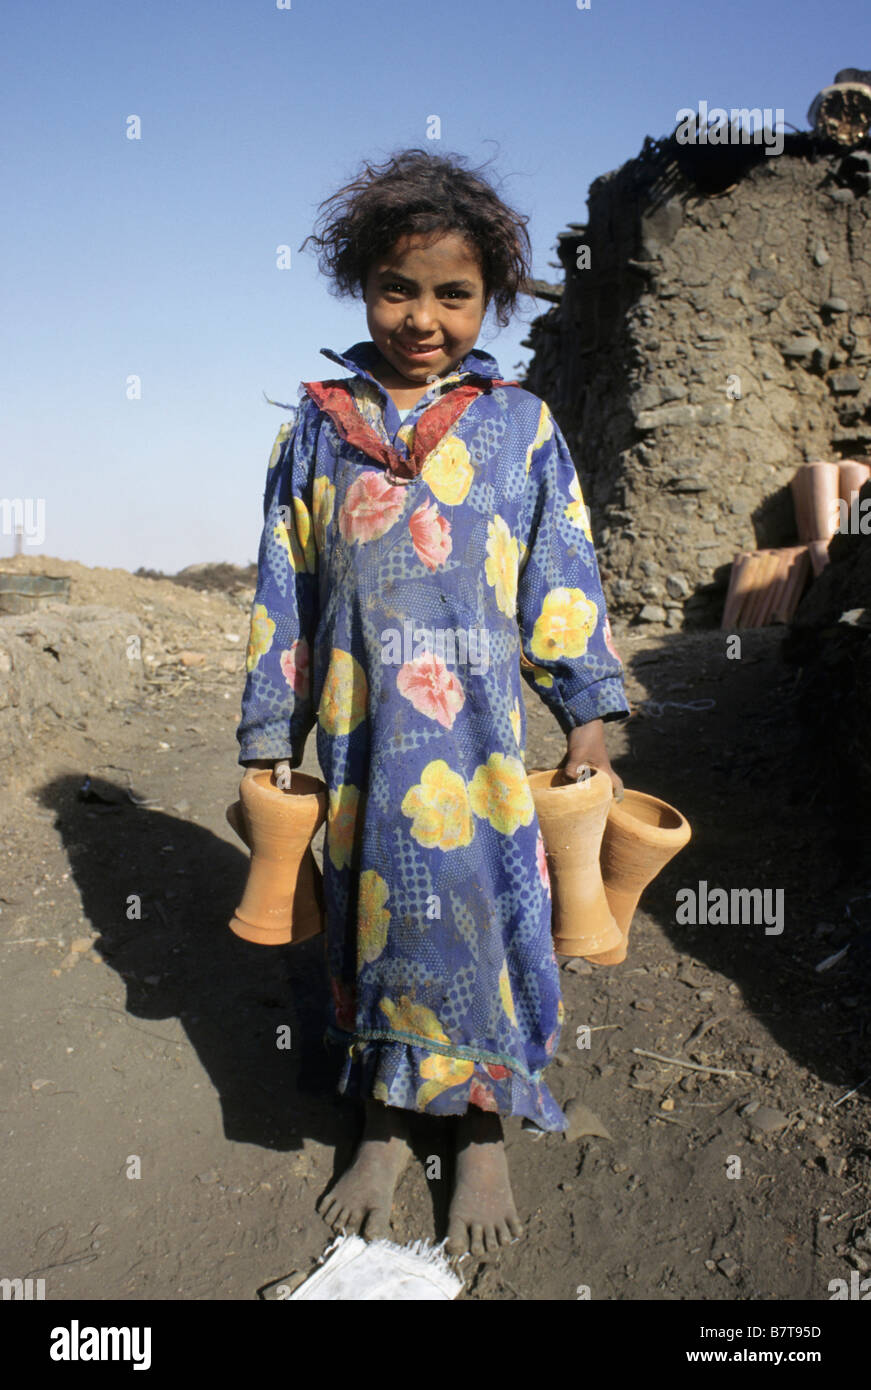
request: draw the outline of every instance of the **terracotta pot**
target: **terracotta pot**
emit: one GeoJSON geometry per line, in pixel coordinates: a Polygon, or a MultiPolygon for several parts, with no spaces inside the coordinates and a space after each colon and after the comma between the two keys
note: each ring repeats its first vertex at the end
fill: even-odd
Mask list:
{"type": "Polygon", "coordinates": [[[721,625],[721,630],[730,630],[736,625],[745,597],[749,590],[749,580],[746,576],[748,562],[752,553],[744,552],[735,557],[732,565],[721,625]]]}
{"type": "Polygon", "coordinates": [[[803,542],[820,541],[830,541],[837,529],[839,517],[838,504],[840,480],[839,464],[817,460],[798,469],[791,482],[791,489],[794,501],[799,539],[803,542]]]}
{"type": "Polygon", "coordinates": [[[765,609],[770,587],[775,580],[780,561],[778,551],[767,549],[755,553],[751,560],[751,590],[745,602],[739,625],[746,628],[754,628],[762,625],[762,615],[765,609]]]}
{"type": "Polygon", "coordinates": [[[868,464],[852,460],[844,460],[839,465],[839,496],[849,507],[853,493],[859,493],[864,485],[871,477],[871,468],[868,464]]]}
{"type": "Polygon", "coordinates": [[[818,577],[829,563],[829,556],[828,552],[829,540],[813,540],[808,543],[808,551],[814,577],[818,577]]]}
{"type": "Polygon", "coordinates": [[[579,782],[569,780],[561,769],[531,771],[527,774],[543,838],[552,894],[552,922],[555,950],[563,955],[582,956],[592,951],[610,950],[623,939],[605,897],[599,860],[603,834],[613,794],[613,784],[605,772],[594,770],[587,780],[579,782]]]}
{"type": "Polygon", "coordinates": [[[277,945],[306,940],[324,930],[324,904],[322,875],[310,849],[312,839],[327,816],[328,790],[320,779],[292,770],[290,791],[279,791],[268,768],[247,773],[240,784],[240,800],[226,810],[227,821],[251,850],[249,874],[241,903],[229,925],[235,934],[252,943],[277,945]]]}
{"type": "Polygon", "coordinates": [[[612,802],[601,849],[601,870],[607,901],[621,932],[621,944],[614,949],[586,956],[595,964],[607,965],[621,963],[626,957],[631,923],[642,892],[661,870],[688,842],[691,836],[690,825],[677,809],[651,795],[626,789],[622,802],[612,802]]]}
{"type": "Polygon", "coordinates": [[[790,548],[788,553],[790,557],[785,567],[785,573],[772,606],[770,617],[773,622],[789,623],[794,615],[811,574],[811,564],[808,546],[790,548]]]}

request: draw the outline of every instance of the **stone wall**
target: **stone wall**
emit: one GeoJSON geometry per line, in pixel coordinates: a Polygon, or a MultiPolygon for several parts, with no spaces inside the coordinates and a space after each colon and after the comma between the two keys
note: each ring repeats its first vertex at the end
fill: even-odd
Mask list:
{"type": "Polygon", "coordinates": [[[705,146],[647,139],[639,156],[590,185],[588,224],[573,224],[558,238],[565,283],[542,295],[559,301],[533,323],[527,345],[535,350],[524,384],[548,401],[572,449],[589,507],[609,605],[614,613],[678,627],[718,623],[731,561],[739,550],[797,543],[788,480],[804,461],[871,456],[871,140],[849,152],[813,133],[786,135],[781,155],[766,155],[764,145],[705,146]],[[589,269],[577,265],[583,246],[589,247],[589,269]]]}

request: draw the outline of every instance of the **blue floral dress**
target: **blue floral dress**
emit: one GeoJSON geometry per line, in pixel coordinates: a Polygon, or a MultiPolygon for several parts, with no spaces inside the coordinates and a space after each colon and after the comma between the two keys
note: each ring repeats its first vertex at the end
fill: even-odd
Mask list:
{"type": "Polygon", "coordinates": [[[330,794],[324,850],[327,958],[332,994],[328,1037],[345,1048],[341,1093],[441,1116],[465,1113],[468,1107],[527,1117],[543,1130],[562,1131],[566,1119],[541,1077],[557,1047],[564,1015],[551,932],[551,895],[543,843],[525,770],[525,718],[521,675],[553,712],[563,732],[590,721],[627,716],[621,663],[611,638],[587,514],[569,449],[545,402],[502,378],[492,355],[474,349],[401,419],[394,402],[371,373],[378,349],[364,341],[343,354],[321,350],[352,376],[300,386],[299,403],[279,431],[269,464],[239,739],[241,761],[288,758],[299,767],[307,734],[316,723],[317,757],[330,794]]]}

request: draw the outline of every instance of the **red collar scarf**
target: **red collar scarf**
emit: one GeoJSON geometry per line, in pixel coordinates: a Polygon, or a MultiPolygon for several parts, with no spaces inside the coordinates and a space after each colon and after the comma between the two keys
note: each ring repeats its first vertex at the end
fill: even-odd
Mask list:
{"type": "Polygon", "coordinates": [[[494,387],[520,385],[515,381],[478,377],[477,384],[466,382],[453,387],[425,409],[415,425],[413,447],[410,455],[403,454],[382,440],[361,414],[347,380],[341,379],[302,383],[304,390],[331,420],[340,436],[354,447],[385,467],[389,480],[393,483],[408,483],[419,475],[428,456],[475,398],[494,387]]]}

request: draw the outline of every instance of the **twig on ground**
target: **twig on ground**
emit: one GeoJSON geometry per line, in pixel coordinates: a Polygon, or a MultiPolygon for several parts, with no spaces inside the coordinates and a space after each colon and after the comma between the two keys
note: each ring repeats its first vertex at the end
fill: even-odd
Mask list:
{"type": "Polygon", "coordinates": [[[685,1069],[733,1077],[745,1077],[749,1079],[755,1079],[751,1073],[734,1069],[725,1069],[707,1065],[696,1064],[679,1058],[671,1058],[657,1053],[634,1047],[632,1052],[670,1065],[674,1065],[685,1069]]]}

